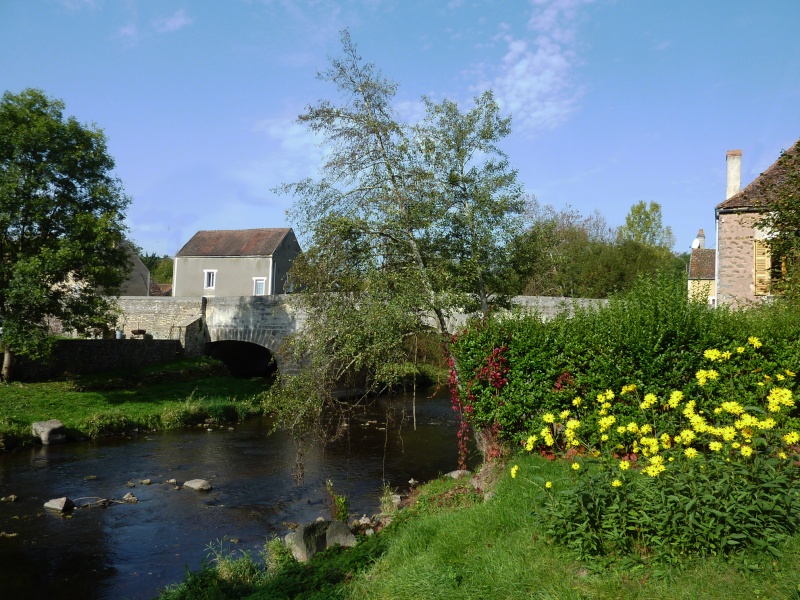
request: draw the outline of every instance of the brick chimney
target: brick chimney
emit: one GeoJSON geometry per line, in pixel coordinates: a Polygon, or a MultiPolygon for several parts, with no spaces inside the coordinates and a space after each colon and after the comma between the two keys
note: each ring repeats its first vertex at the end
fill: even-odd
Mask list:
{"type": "Polygon", "coordinates": [[[701,228],[698,233],[696,238],[697,244],[697,248],[700,249],[705,249],[705,235],[703,229],[701,228]]]}
{"type": "Polygon", "coordinates": [[[726,200],[740,191],[741,181],[741,162],[742,150],[729,150],[726,155],[727,167],[727,179],[726,200]]]}

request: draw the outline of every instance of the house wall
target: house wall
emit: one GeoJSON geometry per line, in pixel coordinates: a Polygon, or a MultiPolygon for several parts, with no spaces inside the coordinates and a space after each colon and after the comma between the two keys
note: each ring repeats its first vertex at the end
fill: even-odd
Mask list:
{"type": "Polygon", "coordinates": [[[266,279],[265,294],[269,291],[269,282],[271,277],[272,261],[271,257],[175,257],[173,295],[177,297],[219,296],[251,296],[254,292],[254,277],[262,277],[266,279]],[[205,277],[204,270],[217,270],[214,290],[204,289],[205,277]]]}
{"type": "Polygon", "coordinates": [[[131,269],[125,281],[122,285],[120,291],[120,296],[149,296],[149,290],[150,274],[148,269],[131,248],[129,255],[131,269]]]}
{"type": "Polygon", "coordinates": [[[299,244],[293,232],[291,230],[284,238],[279,246],[276,250],[273,256],[275,263],[275,286],[272,294],[283,294],[292,291],[287,281],[287,276],[294,260],[298,256],[301,251],[299,244]]]}
{"type": "Polygon", "coordinates": [[[696,299],[705,299],[711,304],[711,299],[716,297],[716,283],[714,280],[704,279],[693,279],[688,281],[688,292],[689,298],[696,299]]]}
{"type": "Polygon", "coordinates": [[[740,305],[763,301],[765,296],[755,296],[754,255],[754,240],[763,237],[754,224],[761,216],[757,213],[751,212],[718,214],[718,229],[717,252],[718,259],[717,280],[717,299],[719,305],[740,305]]]}

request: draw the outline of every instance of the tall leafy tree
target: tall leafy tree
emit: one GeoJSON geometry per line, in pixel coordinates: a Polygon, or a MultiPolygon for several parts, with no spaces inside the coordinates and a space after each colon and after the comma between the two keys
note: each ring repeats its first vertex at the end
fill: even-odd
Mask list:
{"type": "Polygon", "coordinates": [[[430,330],[442,335],[448,332],[447,312],[471,300],[488,311],[490,298],[506,292],[501,274],[504,228],[513,229],[520,209],[516,175],[496,145],[509,131],[509,121],[502,118],[490,93],[477,98],[475,108],[463,114],[454,102],[426,103],[427,118],[418,124],[401,121],[393,106],[397,85],[383,76],[375,66],[363,61],[346,30],[342,35],[342,52],[319,77],[335,86],[339,101],[323,100],[307,108],[298,120],[321,137],[327,153],[320,177],[284,185],[279,190],[295,196],[290,218],[307,242],[307,251],[289,274],[308,315],[303,331],[286,350],[302,368],[286,379],[282,397],[294,389],[297,402],[276,401],[275,408],[284,415],[281,425],[314,423],[335,384],[354,376],[364,390],[375,391],[397,382],[414,371],[414,347],[419,336],[430,330]]]}
{"type": "Polygon", "coordinates": [[[670,251],[675,243],[675,238],[670,227],[663,225],[662,213],[660,204],[652,201],[648,204],[642,200],[633,205],[625,219],[625,223],[617,230],[618,242],[631,241],[650,246],[664,248],[670,251]]]}
{"type": "Polygon", "coordinates": [[[124,232],[123,219],[129,202],[118,179],[110,174],[115,163],[108,153],[104,133],[93,126],[82,125],[73,117],[65,118],[63,101],[48,98],[41,90],[27,89],[17,94],[5,92],[0,101],[0,325],[2,329],[0,347],[4,352],[2,378],[9,379],[13,354],[42,356],[49,350],[50,326],[57,319],[65,328],[80,330],[106,323],[112,318],[113,300],[109,296],[117,292],[129,268],[127,254],[120,246],[124,232]]]}
{"type": "Polygon", "coordinates": [[[526,205],[521,186],[517,182],[517,171],[510,168],[507,156],[498,145],[510,132],[511,117],[503,118],[490,90],[475,99],[475,106],[463,113],[454,101],[445,100],[438,105],[426,99],[427,118],[415,131],[425,158],[424,165],[434,179],[432,203],[437,221],[430,235],[439,253],[446,261],[453,300],[468,311],[478,308],[484,315],[488,315],[491,302],[513,294],[514,277],[510,268],[510,242],[522,230],[524,210],[526,205]]]}

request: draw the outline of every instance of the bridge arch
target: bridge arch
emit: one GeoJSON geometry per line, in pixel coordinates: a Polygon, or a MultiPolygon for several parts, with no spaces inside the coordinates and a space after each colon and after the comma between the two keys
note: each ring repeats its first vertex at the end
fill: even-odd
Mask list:
{"type": "Polygon", "coordinates": [[[246,341],[232,340],[220,340],[205,343],[204,354],[223,362],[234,377],[266,377],[273,376],[278,371],[277,359],[273,351],[265,346],[246,341]]]}

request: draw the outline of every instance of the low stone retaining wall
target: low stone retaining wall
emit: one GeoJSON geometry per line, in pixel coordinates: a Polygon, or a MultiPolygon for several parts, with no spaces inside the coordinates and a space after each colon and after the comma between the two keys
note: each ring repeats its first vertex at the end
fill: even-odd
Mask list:
{"type": "Polygon", "coordinates": [[[12,367],[15,379],[22,381],[35,381],[61,377],[65,375],[86,374],[108,371],[130,369],[170,362],[182,356],[182,349],[179,340],[129,339],[109,339],[95,340],[73,339],[71,340],[58,340],[49,359],[45,362],[35,361],[22,357],[16,357],[12,367]]]}

